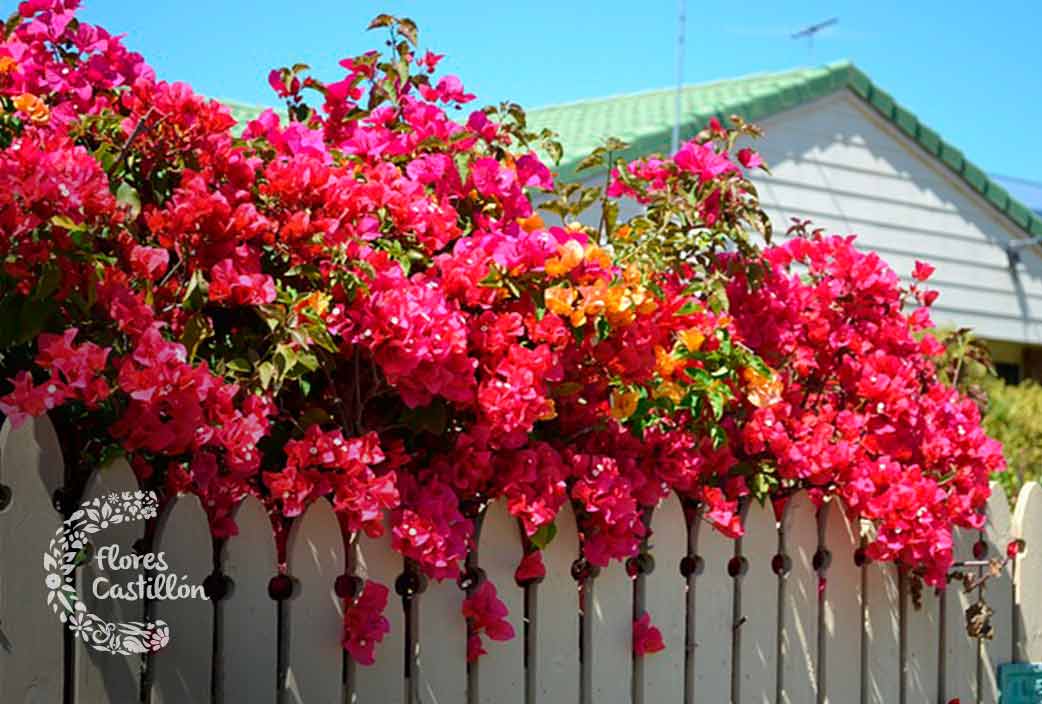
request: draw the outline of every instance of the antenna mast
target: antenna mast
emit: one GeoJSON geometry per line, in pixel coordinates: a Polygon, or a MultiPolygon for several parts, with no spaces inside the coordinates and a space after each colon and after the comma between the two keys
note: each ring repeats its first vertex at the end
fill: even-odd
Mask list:
{"type": "Polygon", "coordinates": [[[678,30],[676,60],[676,89],[674,103],[674,122],[671,143],[671,150],[674,154],[679,148],[679,135],[681,116],[681,96],[683,77],[683,69],[686,15],[686,0],[678,0],[678,30]]]}

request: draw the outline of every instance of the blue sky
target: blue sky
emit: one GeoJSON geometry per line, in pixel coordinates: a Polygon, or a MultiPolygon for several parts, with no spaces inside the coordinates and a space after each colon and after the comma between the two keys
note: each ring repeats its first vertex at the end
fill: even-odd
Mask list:
{"type": "MultiPolygon", "coordinates": [[[[677,6],[676,0],[571,2],[546,0],[386,2],[308,1],[153,0],[136,4],[121,0],[85,0],[84,18],[127,36],[127,45],[143,53],[164,79],[188,81],[202,93],[258,104],[275,104],[265,79],[268,69],[301,61],[312,65],[323,79],[338,78],[337,59],[378,46],[385,35],[363,31],[369,19],[380,11],[411,17],[420,25],[421,44],[448,55],[441,67],[462,77],[465,86],[483,102],[511,99],[530,107],[673,85],[677,6]]],[[[925,0],[854,2],[688,2],[688,49],[684,66],[684,82],[699,82],[851,58],[873,80],[988,171],[1042,180],[1042,52],[1038,50],[1042,3],[1024,0],[1003,3],[925,0]],[[788,38],[796,28],[835,16],[840,24],[818,36],[811,53],[806,42],[788,38]]]]}

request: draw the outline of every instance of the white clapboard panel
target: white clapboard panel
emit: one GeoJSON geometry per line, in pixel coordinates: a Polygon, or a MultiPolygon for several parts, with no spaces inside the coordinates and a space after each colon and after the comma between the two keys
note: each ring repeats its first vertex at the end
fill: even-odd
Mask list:
{"type": "Polygon", "coordinates": [[[1042,592],[1042,485],[1036,482],[1027,482],[1020,492],[1013,519],[1013,535],[1024,542],[1023,548],[1017,559],[1016,572],[1014,623],[1016,634],[1015,660],[1019,662],[1042,662],[1042,601],[1039,597],[1042,592]]]}
{"type": "Polygon", "coordinates": [[[753,704],[774,702],[777,691],[778,627],[778,577],[772,567],[772,561],[779,548],[779,533],[774,508],[769,501],[764,506],[753,500],[746,510],[744,518],[745,533],[741,540],[741,551],[746,561],[747,571],[739,580],[741,614],[741,624],[737,631],[739,643],[737,702],[753,704]]]}
{"type": "Polygon", "coordinates": [[[335,579],[346,571],[345,549],[339,523],[329,502],[323,498],[312,502],[304,514],[296,519],[290,529],[287,546],[287,568],[295,583],[294,595],[284,603],[283,637],[287,639],[284,704],[323,704],[340,700],[342,692],[343,649],[342,645],[343,604],[334,591],[335,579]]]}
{"type": "MultiPolygon", "coordinates": [[[[110,526],[90,536],[95,552],[95,558],[78,570],[78,590],[87,610],[111,623],[145,622],[145,603],[140,600],[97,599],[94,595],[95,584],[103,592],[113,585],[124,585],[136,581],[143,571],[134,569],[122,570],[99,569],[97,555],[99,550],[107,546],[116,546],[121,556],[134,555],[133,544],[144,535],[145,522],[137,521],[110,526]]],[[[76,659],[76,695],[79,700],[93,704],[124,704],[139,699],[139,683],[142,658],[137,655],[121,655],[95,650],[78,639],[76,659]]],[[[125,460],[119,459],[104,467],[94,471],[87,483],[83,497],[84,501],[116,492],[135,491],[139,488],[135,475],[125,460]]]]}
{"type": "Polygon", "coordinates": [[[824,573],[825,585],[825,598],[823,604],[823,651],[820,658],[822,695],[821,700],[830,704],[858,704],[861,700],[861,653],[863,620],[862,597],[862,571],[855,561],[855,552],[860,545],[860,530],[858,520],[850,520],[839,500],[834,498],[823,507],[824,546],[830,557],[824,573]]]}
{"type": "Polygon", "coordinates": [[[901,665],[899,653],[900,645],[900,595],[898,571],[895,565],[885,562],[869,562],[865,567],[865,592],[866,596],[865,625],[865,701],[869,703],[898,702],[900,695],[901,665]]]}
{"type": "MultiPolygon", "coordinates": [[[[213,665],[214,604],[206,597],[155,601],[154,618],[165,621],[170,629],[170,642],[152,657],[153,675],[151,704],[178,704],[191,701],[205,702],[210,696],[213,665]]],[[[169,502],[159,519],[154,552],[162,555],[168,568],[165,572],[157,570],[155,575],[173,575],[178,585],[201,586],[213,569],[212,543],[207,517],[195,495],[182,495],[169,502]]]]}
{"type": "Polygon", "coordinates": [[[351,704],[402,704],[405,700],[405,650],[406,646],[405,617],[402,600],[395,590],[395,583],[403,570],[403,557],[392,548],[389,522],[385,515],[385,532],[381,537],[372,538],[361,532],[355,540],[353,561],[355,575],[382,585],[389,590],[387,607],[383,613],[391,628],[374,650],[375,662],[368,667],[355,663],[351,704]]]}
{"type": "Polygon", "coordinates": [[[268,594],[268,583],[277,572],[277,556],[272,526],[266,510],[257,498],[248,495],[237,508],[234,516],[239,532],[225,542],[220,570],[231,580],[231,588],[226,598],[218,603],[221,651],[218,660],[219,679],[217,685],[221,703],[248,702],[252,704],[275,704],[277,681],[278,629],[278,605],[268,594]]]}
{"type": "Polygon", "coordinates": [[[699,518],[694,548],[702,561],[702,571],[694,577],[693,651],[689,666],[694,668],[692,683],[692,701],[696,704],[712,704],[731,701],[732,644],[734,629],[734,579],[728,574],[728,564],[735,552],[734,541],[715,530],[703,519],[699,518]]]}
{"type": "Polygon", "coordinates": [[[8,506],[0,511],[0,702],[58,702],[62,701],[63,671],[62,627],[57,616],[46,603],[42,559],[63,518],[52,507],[52,493],[63,485],[64,466],[56,434],[50,421],[43,417],[29,420],[16,431],[8,419],[0,432],[0,484],[10,492],[8,506]]]}
{"type": "Polygon", "coordinates": [[[790,498],[785,508],[782,523],[783,548],[789,564],[789,570],[783,580],[781,612],[782,636],[781,701],[787,704],[799,704],[816,701],[817,693],[818,593],[819,579],[812,563],[818,547],[817,511],[807,495],[801,492],[790,498]]]}
{"type": "Polygon", "coordinates": [[[416,605],[418,650],[416,660],[417,673],[416,684],[418,699],[421,704],[446,704],[466,701],[467,683],[467,627],[461,609],[466,594],[459,588],[455,579],[447,579],[439,582],[431,580],[426,589],[418,596],[416,605]]]}
{"type": "MultiPolygon", "coordinates": [[[[479,566],[484,570],[486,578],[496,587],[499,597],[508,610],[507,619],[514,628],[515,637],[508,641],[491,641],[486,638],[485,647],[487,652],[474,666],[476,671],[473,680],[477,686],[476,699],[482,704],[522,704],[525,700],[524,639],[524,590],[515,582],[515,573],[523,554],[519,523],[507,510],[505,501],[499,499],[489,506],[482,521],[478,554],[479,566]]],[[[476,698],[472,693],[471,702],[476,698]]]]}
{"type": "MultiPolygon", "coordinates": [[[[974,702],[977,697],[978,640],[969,637],[966,629],[965,612],[967,607],[977,600],[977,590],[967,593],[962,582],[955,579],[949,583],[942,600],[945,626],[944,655],[945,688],[943,695],[946,702],[957,697],[961,702],[974,702]]],[[[973,561],[973,546],[980,534],[975,530],[956,528],[953,532],[953,558],[955,562],[973,561]]],[[[978,567],[962,567],[957,569],[972,574],[975,578],[981,573],[978,567]]]]}
{"type": "MultiPolygon", "coordinates": [[[[983,596],[993,610],[992,621],[994,628],[994,638],[982,640],[981,657],[981,679],[980,684],[981,704],[997,704],[1000,693],[998,678],[998,669],[1000,665],[1011,662],[1013,658],[1013,599],[1012,564],[1007,562],[1001,569],[998,575],[989,579],[983,587],[983,596]]],[[[1006,493],[998,482],[991,482],[992,493],[987,504],[987,520],[981,536],[988,548],[987,559],[1006,560],[1008,545],[1012,538],[1011,518],[1006,493]]]]}
{"type": "Polygon", "coordinates": [[[671,493],[652,513],[650,542],[654,568],[650,574],[642,575],[644,608],[650,615],[652,624],[660,630],[666,650],[645,656],[640,664],[642,669],[641,688],[637,693],[639,704],[682,704],[684,695],[685,633],[686,624],[685,593],[686,581],[680,571],[680,564],[687,552],[687,527],[682,507],[677,496],[671,493]]]}
{"type": "Polygon", "coordinates": [[[628,575],[624,563],[613,561],[600,569],[598,576],[587,582],[586,598],[589,639],[585,644],[583,668],[589,668],[589,678],[584,674],[584,682],[591,684],[586,700],[588,704],[629,704],[631,696],[632,678],[633,582],[628,575]]]}
{"type": "Polygon", "coordinates": [[[534,634],[532,641],[533,652],[529,653],[529,675],[533,701],[537,704],[568,704],[579,701],[580,676],[579,659],[579,618],[577,585],[571,574],[572,563],[580,556],[575,517],[572,508],[565,503],[555,519],[557,534],[542,553],[547,576],[539,585],[530,585],[530,627],[534,634]]]}
{"type": "MultiPolygon", "coordinates": [[[[909,588],[904,589],[904,621],[902,625],[906,644],[904,670],[906,697],[904,701],[911,702],[934,702],[939,696],[940,620],[940,600],[934,588],[925,586],[922,590],[922,606],[918,610],[914,607],[909,588]]],[[[905,578],[905,586],[911,581],[905,578]]]]}

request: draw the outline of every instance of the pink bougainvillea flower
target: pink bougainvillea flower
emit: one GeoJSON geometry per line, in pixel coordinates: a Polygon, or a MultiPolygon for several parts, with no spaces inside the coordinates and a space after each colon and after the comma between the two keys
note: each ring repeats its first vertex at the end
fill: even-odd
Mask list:
{"type": "Polygon", "coordinates": [[[643,656],[664,650],[665,646],[660,630],[655,626],[651,624],[650,614],[646,612],[633,622],[633,651],[636,656],[643,656]]]}

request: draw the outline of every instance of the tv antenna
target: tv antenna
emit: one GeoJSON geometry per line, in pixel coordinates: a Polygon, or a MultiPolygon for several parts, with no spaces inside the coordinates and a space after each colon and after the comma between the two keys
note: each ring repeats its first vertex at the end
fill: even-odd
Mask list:
{"type": "Polygon", "coordinates": [[[808,50],[813,53],[814,36],[828,28],[837,24],[839,20],[836,16],[827,20],[806,27],[790,35],[792,39],[802,39],[806,38],[808,41],[808,50]]]}

